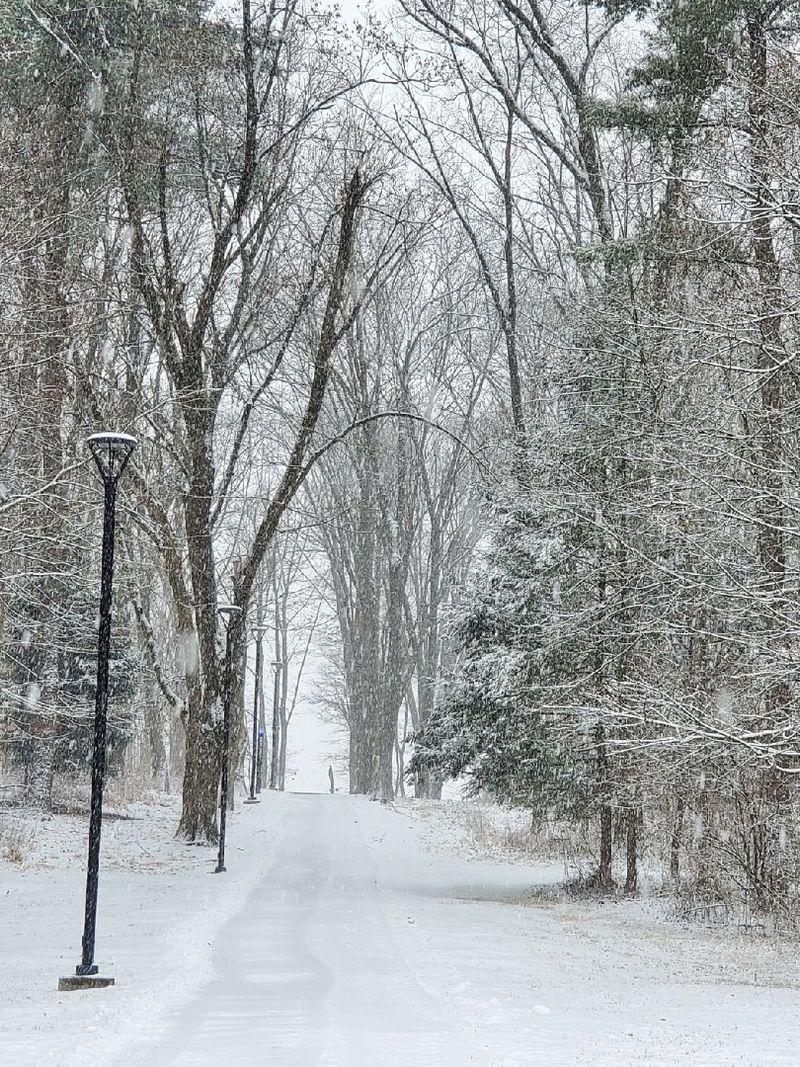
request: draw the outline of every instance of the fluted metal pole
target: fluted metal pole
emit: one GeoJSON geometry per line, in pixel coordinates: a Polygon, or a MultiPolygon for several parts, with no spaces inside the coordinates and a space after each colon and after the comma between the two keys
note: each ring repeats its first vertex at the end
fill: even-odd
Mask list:
{"type": "Polygon", "coordinates": [[[256,636],[255,678],[253,708],[251,750],[251,765],[250,798],[251,803],[257,801],[256,793],[257,779],[259,738],[258,733],[258,721],[260,694],[260,687],[262,656],[262,634],[257,631],[256,636]]]}
{"type": "Polygon", "coordinates": [[[231,707],[232,655],[230,631],[230,622],[226,629],[226,638],[223,683],[223,724],[221,770],[220,809],[220,818],[218,856],[218,861],[215,873],[225,873],[225,843],[227,806],[229,775],[229,760],[231,707]]]}
{"type": "Polygon", "coordinates": [[[90,819],[84,927],[82,942],[82,961],[76,968],[76,975],[93,975],[98,973],[98,966],[94,963],[103,795],[105,773],[108,691],[111,627],[111,610],[114,560],[116,481],[109,479],[105,481],[99,634],[93,749],[90,819]]]}

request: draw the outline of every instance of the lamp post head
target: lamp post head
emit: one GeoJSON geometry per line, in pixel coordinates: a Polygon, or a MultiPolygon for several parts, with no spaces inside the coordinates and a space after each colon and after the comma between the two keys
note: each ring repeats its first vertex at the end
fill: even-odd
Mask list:
{"type": "Polygon", "coordinates": [[[130,435],[116,432],[101,432],[92,435],[87,439],[87,443],[104,483],[113,483],[117,481],[123,472],[137,444],[136,438],[130,435]]]}
{"type": "Polygon", "coordinates": [[[229,626],[232,619],[242,613],[239,606],[229,603],[220,603],[217,608],[217,613],[223,620],[227,628],[229,626]]]}

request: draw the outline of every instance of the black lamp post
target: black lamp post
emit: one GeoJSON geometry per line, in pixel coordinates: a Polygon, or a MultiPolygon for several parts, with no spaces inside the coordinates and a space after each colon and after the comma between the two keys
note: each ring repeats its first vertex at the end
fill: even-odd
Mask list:
{"type": "Polygon", "coordinates": [[[59,979],[59,990],[101,988],[114,984],[114,978],[98,976],[98,965],[94,961],[103,793],[106,755],[106,740],[114,551],[116,490],[118,481],[124,470],[137,443],[135,438],[126,434],[106,432],[92,435],[87,442],[104,484],[104,512],[97,675],[92,766],[92,778],[85,911],[81,964],[77,965],[75,976],[59,979]]]}
{"type": "Polygon", "coordinates": [[[218,613],[225,622],[226,634],[223,683],[223,724],[221,768],[220,820],[219,835],[218,862],[214,873],[225,873],[225,843],[229,766],[232,672],[232,653],[230,631],[232,617],[238,615],[242,609],[232,603],[218,606],[218,613]]]}
{"type": "MultiPolygon", "coordinates": [[[[260,716],[258,735],[257,772],[257,779],[256,790],[257,794],[262,792],[264,773],[265,728],[263,718],[263,707],[260,716]]],[[[261,703],[263,706],[263,699],[261,703]]]]}
{"type": "Polygon", "coordinates": [[[271,789],[278,789],[279,783],[280,769],[279,765],[281,734],[281,726],[279,714],[282,662],[279,658],[271,662],[271,667],[273,674],[273,698],[272,721],[272,748],[269,785],[271,789]]]}
{"type": "Polygon", "coordinates": [[[260,703],[262,699],[261,689],[262,685],[262,642],[264,634],[269,627],[260,623],[255,627],[256,645],[255,676],[253,709],[251,751],[251,765],[250,796],[245,803],[258,803],[259,801],[256,795],[258,780],[258,768],[260,757],[260,741],[258,724],[260,703]]]}

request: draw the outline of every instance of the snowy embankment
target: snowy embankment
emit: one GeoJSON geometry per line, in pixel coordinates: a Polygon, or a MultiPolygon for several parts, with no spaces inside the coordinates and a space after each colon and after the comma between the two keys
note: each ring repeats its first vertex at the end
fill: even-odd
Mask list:
{"type": "MultiPolygon", "coordinates": [[[[487,1055],[475,1062],[507,1067],[520,1065],[618,1067],[684,1065],[702,1067],[767,1067],[800,1064],[800,1025],[797,1008],[800,973],[798,945],[740,935],[733,929],[710,929],[674,923],[659,901],[577,901],[524,888],[524,863],[447,860],[441,815],[424,805],[398,814],[395,831],[411,843],[422,839],[437,852],[431,864],[420,852],[402,880],[419,888],[406,898],[395,897],[395,926],[418,981],[473,1033],[487,1055]]],[[[382,814],[368,810],[366,818],[376,843],[384,832],[382,814]]],[[[556,866],[534,873],[539,884],[560,879],[564,873],[556,866]]],[[[475,846],[464,834],[462,850],[475,856],[475,846]]]]}
{"type": "Polygon", "coordinates": [[[213,855],[173,842],[174,810],[130,809],[137,821],[107,823],[97,958],[117,977],[118,987],[101,993],[57,994],[54,983],[77,959],[81,917],[83,822],[60,817],[39,825],[31,861],[20,869],[0,862],[0,885],[10,918],[0,951],[9,980],[0,1015],[0,1063],[172,1067],[191,1064],[294,1067],[459,1067],[699,1065],[703,1067],[771,1067],[800,1064],[800,1021],[796,1007],[800,976],[795,945],[670,923],[656,901],[569,901],[550,891],[564,870],[503,849],[479,830],[485,818],[455,804],[401,802],[392,806],[344,796],[270,794],[260,806],[238,811],[230,824],[230,872],[213,877],[213,855]]]}
{"type": "Polygon", "coordinates": [[[0,898],[3,910],[0,963],[6,977],[0,1008],[0,1065],[125,1064],[124,1049],[159,1017],[185,1000],[209,975],[214,932],[240,908],[267,864],[274,835],[275,810],[271,805],[243,806],[229,817],[227,873],[215,876],[216,849],[191,846],[174,838],[180,808],[176,797],[154,797],[152,802],[110,808],[104,818],[96,954],[101,974],[114,975],[117,985],[109,990],[61,993],[56,988],[59,976],[73,974],[81,955],[88,818],[66,815],[40,816],[14,810],[0,812],[0,898]]]}
{"type": "Polygon", "coordinates": [[[563,865],[533,867],[487,840],[476,843],[456,805],[404,804],[398,810],[389,835],[386,815],[372,804],[361,815],[362,830],[369,835],[381,876],[404,892],[387,897],[395,934],[402,940],[402,953],[418,982],[471,1033],[478,1048],[473,1062],[500,1067],[587,1065],[594,1067],[689,1067],[796,1067],[800,1062],[800,1021],[797,1010],[800,968],[797,943],[758,939],[730,928],[714,930],[672,922],[660,900],[574,900],[552,891],[564,875],[563,865]],[[408,857],[398,873],[392,854],[408,857]],[[482,851],[494,853],[488,861],[474,859],[482,851]]]}

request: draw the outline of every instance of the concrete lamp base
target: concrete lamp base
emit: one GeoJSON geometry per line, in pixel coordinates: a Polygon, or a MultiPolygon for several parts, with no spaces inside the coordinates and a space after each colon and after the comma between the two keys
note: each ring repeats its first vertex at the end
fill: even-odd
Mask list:
{"type": "Polygon", "coordinates": [[[58,984],[58,991],[72,991],[88,989],[97,989],[106,988],[114,985],[116,980],[112,977],[107,977],[96,975],[76,975],[60,978],[58,984]]]}

